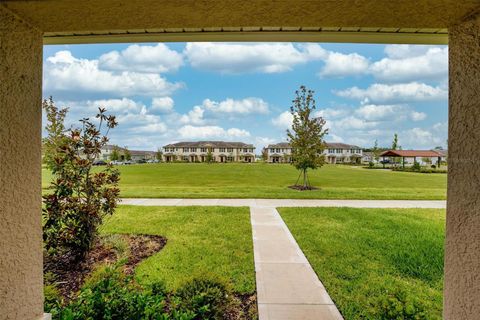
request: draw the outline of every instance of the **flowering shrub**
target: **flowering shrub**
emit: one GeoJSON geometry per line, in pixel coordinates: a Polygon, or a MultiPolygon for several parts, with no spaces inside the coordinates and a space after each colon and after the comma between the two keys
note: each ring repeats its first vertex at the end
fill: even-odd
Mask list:
{"type": "Polygon", "coordinates": [[[66,129],[63,122],[67,113],[67,109],[58,109],[51,98],[42,104],[47,115],[48,124],[46,128],[49,135],[44,141],[45,150],[47,159],[45,163],[48,169],[52,171],[53,178],[50,188],[52,192],[44,196],[44,205],[43,212],[44,230],[43,235],[45,248],[50,256],[65,258],[69,262],[82,260],[90,248],[97,233],[97,229],[105,216],[113,214],[117,204],[119,195],[118,183],[119,179],[119,171],[108,165],[104,169],[92,171],[93,161],[98,158],[102,147],[108,143],[108,131],[118,125],[114,116],[106,116],[106,109],[100,108],[97,116],[98,126],[87,118],[81,120],[81,128],[66,129]],[[102,126],[106,127],[105,135],[101,134],[102,126]]]}

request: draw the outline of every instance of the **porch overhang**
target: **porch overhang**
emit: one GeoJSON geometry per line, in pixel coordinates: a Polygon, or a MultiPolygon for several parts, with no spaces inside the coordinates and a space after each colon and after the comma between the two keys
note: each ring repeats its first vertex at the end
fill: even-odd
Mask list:
{"type": "Polygon", "coordinates": [[[297,0],[293,6],[291,1],[234,0],[208,1],[187,0],[183,1],[160,0],[156,1],[144,0],[129,1],[109,0],[60,1],[50,0],[37,1],[33,0],[19,1],[5,0],[1,3],[24,21],[43,32],[45,44],[103,43],[114,42],[160,42],[211,41],[281,41],[304,42],[334,42],[444,44],[448,43],[448,27],[460,21],[477,10],[479,5],[478,1],[449,1],[425,0],[420,2],[415,0],[392,1],[365,0],[352,2],[348,0],[297,0]]]}

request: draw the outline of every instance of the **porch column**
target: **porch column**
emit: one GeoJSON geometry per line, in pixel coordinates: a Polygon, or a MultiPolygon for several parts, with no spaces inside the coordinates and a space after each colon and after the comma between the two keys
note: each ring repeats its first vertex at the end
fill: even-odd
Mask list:
{"type": "Polygon", "coordinates": [[[445,269],[444,310],[444,319],[451,320],[478,319],[480,312],[480,164],[479,160],[480,153],[480,16],[476,15],[449,29],[449,140],[448,194],[446,232],[445,269]]]}
{"type": "Polygon", "coordinates": [[[42,33],[0,5],[0,169],[0,319],[41,319],[43,315],[42,236],[41,213],[41,136],[42,60],[42,33]]]}

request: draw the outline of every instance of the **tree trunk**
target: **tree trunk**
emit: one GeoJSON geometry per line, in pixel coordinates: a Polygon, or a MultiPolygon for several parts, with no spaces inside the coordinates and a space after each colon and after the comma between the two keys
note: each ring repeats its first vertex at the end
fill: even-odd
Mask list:
{"type": "Polygon", "coordinates": [[[306,169],[304,169],[303,172],[303,184],[305,190],[307,187],[306,173],[306,169]]]}

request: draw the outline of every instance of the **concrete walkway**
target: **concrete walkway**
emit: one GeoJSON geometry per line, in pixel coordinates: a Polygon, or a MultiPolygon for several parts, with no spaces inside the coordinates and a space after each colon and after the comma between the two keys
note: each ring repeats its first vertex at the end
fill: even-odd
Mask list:
{"type": "Polygon", "coordinates": [[[260,207],[344,207],[367,208],[437,208],[442,209],[446,208],[446,200],[327,200],[293,199],[169,199],[165,198],[145,199],[140,198],[130,199],[126,198],[121,200],[121,204],[130,205],[159,206],[237,206],[260,207]]]}
{"type": "Polygon", "coordinates": [[[343,319],[327,292],[312,268],[276,209],[272,207],[250,207],[253,237],[259,319],[264,320],[302,319],[331,320],[338,320],[343,319]]]}
{"type": "Polygon", "coordinates": [[[388,200],[308,200],[286,199],[122,199],[121,204],[148,206],[249,206],[250,210],[253,238],[259,320],[342,320],[343,318],[335,305],[276,209],[276,207],[346,207],[369,208],[446,208],[446,201],[388,200]]]}

